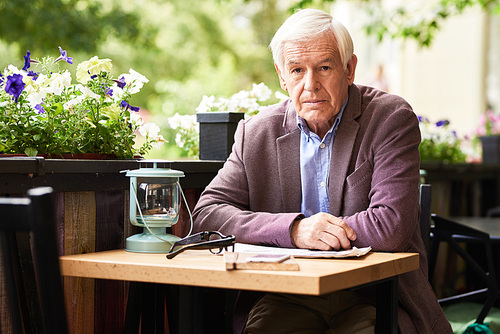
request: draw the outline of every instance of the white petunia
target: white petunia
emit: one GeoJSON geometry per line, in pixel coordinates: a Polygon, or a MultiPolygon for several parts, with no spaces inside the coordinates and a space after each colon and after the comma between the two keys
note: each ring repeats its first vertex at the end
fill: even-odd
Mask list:
{"type": "Polygon", "coordinates": [[[259,101],[261,102],[266,101],[272,96],[272,90],[267,87],[264,83],[257,84],[253,83],[253,87],[251,92],[249,93],[253,96],[259,101]]]}
{"type": "Polygon", "coordinates": [[[143,75],[132,69],[129,69],[129,73],[126,73],[119,76],[119,78],[124,77],[126,85],[128,89],[128,93],[133,94],[134,94],[140,91],[145,83],[149,82],[149,80],[143,75]]]}
{"type": "Polygon", "coordinates": [[[44,83],[48,89],[48,92],[60,96],[65,88],[71,86],[71,73],[67,70],[62,73],[63,74],[57,73],[53,73],[51,77],[44,82],[44,83]]]}
{"type": "Polygon", "coordinates": [[[152,123],[148,123],[143,125],[139,128],[139,133],[143,136],[147,138],[154,138],[158,137],[160,130],[160,129],[156,124],[152,123]]]}
{"type": "Polygon", "coordinates": [[[132,124],[138,126],[142,126],[144,122],[143,121],[142,117],[137,113],[133,112],[134,113],[130,113],[130,120],[132,124]]]}
{"type": "Polygon", "coordinates": [[[195,108],[196,112],[210,112],[214,106],[215,102],[215,96],[208,96],[204,95],[202,98],[202,100],[196,109],[195,108]]]}

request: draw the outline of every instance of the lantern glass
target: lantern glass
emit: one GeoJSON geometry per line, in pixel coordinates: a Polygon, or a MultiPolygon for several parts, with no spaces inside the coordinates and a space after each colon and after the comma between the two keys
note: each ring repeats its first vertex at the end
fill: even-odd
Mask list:
{"type": "Polygon", "coordinates": [[[130,220],[133,225],[143,227],[143,233],[130,236],[126,241],[125,250],[135,252],[162,253],[167,253],[173,243],[181,239],[177,236],[165,232],[167,228],[175,224],[178,220],[180,201],[179,193],[183,193],[179,182],[179,178],[184,176],[184,172],[165,168],[157,167],[159,163],[170,163],[170,162],[154,160],[142,160],[140,164],[147,163],[152,164],[152,168],[148,167],[127,171],[127,176],[130,177],[130,220]]]}

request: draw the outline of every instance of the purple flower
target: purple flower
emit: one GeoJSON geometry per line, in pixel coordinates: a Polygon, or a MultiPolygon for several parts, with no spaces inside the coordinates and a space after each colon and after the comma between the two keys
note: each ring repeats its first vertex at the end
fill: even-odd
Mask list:
{"type": "Polygon", "coordinates": [[[125,86],[126,85],[125,78],[123,75],[122,77],[117,80],[112,80],[116,82],[119,88],[123,89],[125,86]]]}
{"type": "Polygon", "coordinates": [[[418,119],[420,123],[428,123],[429,121],[429,119],[423,116],[418,116],[418,119]]]}
{"type": "Polygon", "coordinates": [[[7,81],[5,86],[5,90],[8,94],[12,95],[15,100],[16,104],[17,102],[19,97],[25,87],[25,85],[23,81],[23,78],[21,74],[14,74],[7,77],[7,81]]]}
{"type": "Polygon", "coordinates": [[[121,107],[124,108],[126,109],[124,110],[128,110],[129,108],[133,111],[138,112],[140,109],[141,108],[132,106],[127,102],[123,100],[121,102],[121,107]]]}
{"type": "Polygon", "coordinates": [[[42,114],[45,113],[45,109],[39,104],[38,103],[35,107],[35,108],[38,112],[38,114],[42,114]]]}
{"type": "Polygon", "coordinates": [[[109,88],[111,87],[106,87],[105,92],[105,94],[109,96],[113,96],[113,89],[109,88]]]}
{"type": "Polygon", "coordinates": [[[0,84],[2,84],[4,80],[4,77],[0,71],[0,84]]]}
{"type": "Polygon", "coordinates": [[[22,70],[27,71],[30,66],[30,56],[31,54],[29,50],[27,50],[27,54],[28,55],[24,56],[24,68],[23,66],[22,70]]]}
{"type": "Polygon", "coordinates": [[[64,50],[59,46],[60,47],[58,47],[61,54],[62,55],[53,62],[59,62],[57,61],[63,60],[70,64],[73,64],[73,58],[67,56],[67,52],[64,50]]]}
{"type": "Polygon", "coordinates": [[[446,126],[449,125],[449,121],[447,120],[441,120],[437,122],[436,125],[438,127],[446,126]]]}
{"type": "Polygon", "coordinates": [[[38,79],[39,73],[35,72],[31,70],[27,73],[27,76],[33,77],[32,78],[35,82],[38,79]]]}

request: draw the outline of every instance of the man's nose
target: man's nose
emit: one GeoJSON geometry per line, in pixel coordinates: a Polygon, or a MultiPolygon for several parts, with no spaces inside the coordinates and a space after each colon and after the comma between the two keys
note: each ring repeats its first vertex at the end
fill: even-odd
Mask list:
{"type": "Polygon", "coordinates": [[[317,74],[313,71],[307,71],[305,78],[304,89],[308,91],[315,91],[319,89],[320,85],[320,83],[317,77],[317,74]]]}

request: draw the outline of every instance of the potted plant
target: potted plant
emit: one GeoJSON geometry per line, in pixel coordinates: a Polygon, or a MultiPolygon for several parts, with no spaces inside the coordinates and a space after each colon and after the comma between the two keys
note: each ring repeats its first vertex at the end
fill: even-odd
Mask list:
{"type": "Polygon", "coordinates": [[[479,139],[481,143],[482,151],[482,159],[483,163],[490,164],[496,164],[500,163],[500,116],[495,114],[490,108],[486,113],[481,115],[480,120],[480,124],[477,130],[476,129],[476,134],[479,139]]]}
{"type": "Polygon", "coordinates": [[[199,156],[200,160],[224,160],[229,156],[234,140],[234,135],[238,122],[246,117],[250,117],[257,114],[263,106],[281,100],[288,99],[288,96],[278,92],[274,93],[276,99],[272,99],[273,91],[263,83],[257,84],[253,83],[252,90],[243,90],[233,95],[229,98],[210,96],[204,96],[196,109],[196,116],[192,115],[182,115],[176,114],[168,120],[171,128],[177,130],[176,139],[176,144],[181,148],[187,151],[189,156],[195,157],[199,156]]]}
{"type": "Polygon", "coordinates": [[[32,59],[29,50],[24,58],[24,65],[21,70],[11,64],[0,73],[0,154],[22,154],[28,156],[45,155],[51,157],[61,157],[67,153],[72,157],[79,154],[97,153],[120,159],[125,159],[144,154],[154,147],[161,145],[164,141],[157,126],[152,123],[144,123],[138,112],[140,108],[128,104],[132,95],[139,92],[148,79],[132,69],[114,79],[110,73],[112,66],[111,60],[94,57],[79,64],[76,69],[77,84],[73,84],[71,74],[68,70],[61,70],[60,62],[74,63],[66,51],[59,47],[60,57],[54,58],[32,59]],[[135,144],[136,132],[144,136],[144,142],[137,148],[135,144]]]}
{"type": "Polygon", "coordinates": [[[435,161],[450,163],[460,163],[466,161],[466,155],[461,148],[462,140],[457,135],[457,133],[449,128],[450,121],[446,120],[440,120],[437,122],[432,122],[426,117],[419,116],[419,125],[422,137],[419,149],[421,160],[426,162],[435,161]]]}

